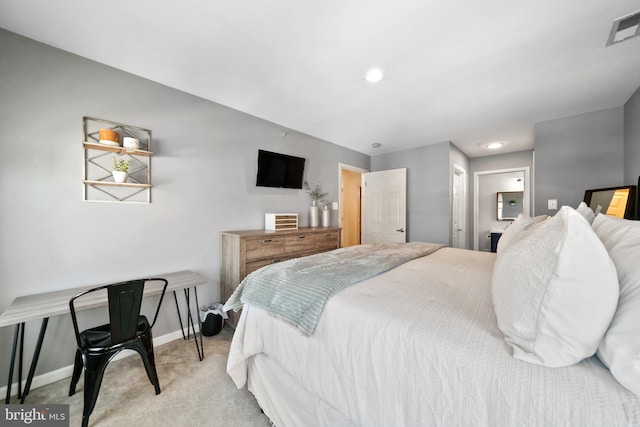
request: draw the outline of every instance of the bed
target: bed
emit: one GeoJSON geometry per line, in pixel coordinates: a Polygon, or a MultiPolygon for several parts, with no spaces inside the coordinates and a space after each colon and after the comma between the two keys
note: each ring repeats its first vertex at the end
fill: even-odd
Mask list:
{"type": "Polygon", "coordinates": [[[344,288],[327,299],[313,332],[308,333],[258,304],[245,303],[231,346],[227,368],[237,387],[246,387],[253,393],[262,409],[276,426],[640,426],[640,398],[619,383],[595,354],[569,366],[553,368],[515,358],[513,345],[508,343],[498,323],[492,289],[494,267],[498,254],[443,247],[344,288]]]}

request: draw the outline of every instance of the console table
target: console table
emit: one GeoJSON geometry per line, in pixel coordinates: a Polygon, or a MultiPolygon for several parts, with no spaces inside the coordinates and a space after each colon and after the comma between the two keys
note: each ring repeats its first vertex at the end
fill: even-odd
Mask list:
{"type": "MultiPolygon", "coordinates": [[[[10,403],[12,381],[16,355],[19,342],[20,350],[19,359],[18,397],[23,404],[29,391],[38,360],[47,326],[49,317],[58,315],[69,314],[69,300],[78,293],[101,285],[95,285],[18,297],[0,316],[0,327],[16,325],[11,356],[5,403],[10,403]],[[22,381],[22,367],[25,321],[43,319],[23,392],[21,389],[22,381]]],[[[196,286],[207,284],[207,279],[199,274],[191,271],[181,271],[172,273],[148,276],[167,279],[168,283],[166,292],[173,292],[181,328],[185,340],[190,339],[190,333],[193,332],[199,359],[202,360],[204,356],[201,333],[199,344],[197,338],[190,306],[190,287],[194,290],[197,320],[200,325],[200,317],[198,313],[198,302],[196,286]],[[184,291],[187,308],[187,334],[185,335],[176,292],[180,290],[184,291]]],[[[107,294],[104,292],[91,299],[77,305],[76,310],[86,310],[107,304],[107,294]]],[[[156,282],[158,286],[151,284],[145,287],[144,296],[159,295],[162,290],[161,282],[156,282]]]]}

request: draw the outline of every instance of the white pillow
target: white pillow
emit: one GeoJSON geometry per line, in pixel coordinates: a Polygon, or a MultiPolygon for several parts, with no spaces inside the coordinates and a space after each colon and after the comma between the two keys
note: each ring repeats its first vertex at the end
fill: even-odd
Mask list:
{"type": "Polygon", "coordinates": [[[551,218],[517,235],[503,253],[498,255],[494,266],[492,282],[493,300],[499,327],[503,333],[506,341],[513,349],[513,357],[532,363],[552,367],[558,367],[571,365],[594,354],[612,319],[617,305],[619,290],[615,267],[602,243],[586,220],[572,208],[564,206],[551,218]]]}
{"type": "Polygon", "coordinates": [[[581,202],[577,208],[576,211],[585,217],[585,218],[590,224],[593,223],[595,217],[595,213],[594,212],[585,202],[581,202]]]}
{"type": "Polygon", "coordinates": [[[498,242],[496,252],[499,253],[505,249],[517,234],[535,225],[535,224],[548,218],[548,215],[540,215],[533,218],[527,215],[521,214],[504,230],[498,242]]]}
{"type": "Polygon", "coordinates": [[[600,214],[593,221],[593,228],[606,247],[617,269],[620,287],[620,296],[617,310],[610,326],[598,350],[598,356],[605,365],[609,367],[614,377],[625,387],[640,397],[640,222],[616,218],[600,214]]]}

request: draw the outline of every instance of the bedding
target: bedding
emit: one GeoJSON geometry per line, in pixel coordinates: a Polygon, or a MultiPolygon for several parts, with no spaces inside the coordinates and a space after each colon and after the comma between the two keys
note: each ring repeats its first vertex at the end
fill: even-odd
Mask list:
{"type": "Polygon", "coordinates": [[[498,326],[492,303],[491,282],[495,254],[443,247],[430,255],[414,259],[386,272],[355,284],[339,292],[327,301],[313,334],[307,336],[294,326],[251,304],[245,305],[231,345],[227,368],[237,387],[248,386],[267,415],[278,427],[323,425],[336,426],[640,426],[640,399],[619,384],[597,357],[589,357],[574,365],[560,368],[549,368],[515,359],[498,326]]]}
{"type": "Polygon", "coordinates": [[[620,296],[617,310],[607,332],[598,349],[598,355],[605,365],[609,367],[613,375],[620,383],[633,392],[640,398],[640,265],[638,261],[640,257],[640,222],[616,218],[598,213],[593,222],[593,228],[607,249],[617,269],[620,286],[620,296]]]}
{"type": "Polygon", "coordinates": [[[533,218],[521,213],[514,222],[513,222],[505,229],[500,238],[497,245],[497,253],[502,252],[509,244],[514,237],[521,232],[537,226],[543,221],[549,218],[547,215],[540,215],[533,218]]]}
{"type": "Polygon", "coordinates": [[[328,298],[341,290],[358,282],[381,273],[414,258],[427,255],[443,247],[445,245],[416,242],[410,243],[384,243],[354,246],[285,261],[261,269],[247,276],[240,284],[225,304],[224,310],[239,310],[244,302],[261,307],[287,321],[293,324],[307,334],[312,333],[328,298]]]}
{"type": "Polygon", "coordinates": [[[619,292],[618,278],[615,267],[601,241],[583,216],[568,206],[563,206],[553,217],[515,235],[507,247],[498,253],[493,272],[492,285],[492,297],[499,328],[503,332],[506,341],[513,349],[513,354],[517,359],[550,367],[568,366],[594,354],[608,327],[616,310],[619,292]]]}
{"type": "Polygon", "coordinates": [[[576,211],[582,215],[589,223],[590,224],[592,224],[595,218],[595,214],[593,210],[584,202],[581,202],[576,209],[576,211]]]}

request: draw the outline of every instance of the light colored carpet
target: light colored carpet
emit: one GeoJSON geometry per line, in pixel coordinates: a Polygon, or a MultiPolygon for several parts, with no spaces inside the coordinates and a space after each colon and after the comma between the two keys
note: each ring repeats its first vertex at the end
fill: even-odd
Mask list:
{"type": "MultiPolygon", "coordinates": [[[[154,388],[148,379],[141,360],[137,354],[111,363],[106,370],[96,405],[88,424],[97,427],[124,426],[138,427],[149,426],[225,426],[250,427],[271,426],[269,419],[262,413],[252,394],[245,389],[238,390],[226,372],[226,364],[233,330],[227,326],[215,337],[203,337],[205,357],[200,363],[193,341],[176,340],[155,348],[156,363],[162,394],[155,395],[154,388]]],[[[81,426],[83,402],[83,375],[73,396],[68,396],[70,378],[32,390],[27,398],[27,403],[59,404],[70,404],[70,426],[81,426]]]]}

